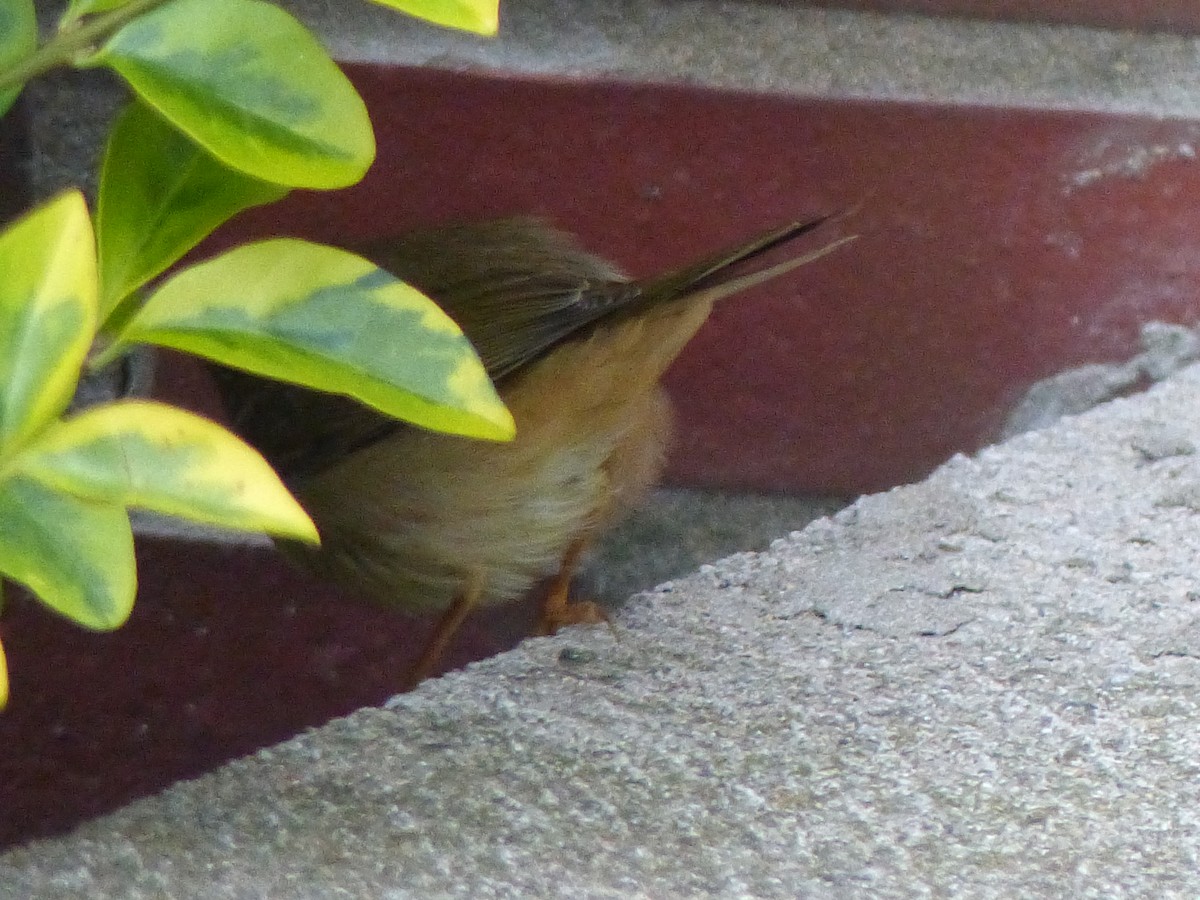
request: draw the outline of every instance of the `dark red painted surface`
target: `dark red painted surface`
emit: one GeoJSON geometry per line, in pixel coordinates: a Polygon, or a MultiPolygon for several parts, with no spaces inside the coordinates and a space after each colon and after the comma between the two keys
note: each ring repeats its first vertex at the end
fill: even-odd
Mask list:
{"type": "Polygon", "coordinates": [[[931,15],[965,16],[984,19],[1023,20],[1145,30],[1163,29],[1190,32],[1200,31],[1200,7],[1192,0],[825,0],[817,0],[809,5],[831,6],[888,12],[912,12],[931,15]]]}
{"type": "MultiPolygon", "coordinates": [[[[366,705],[377,704],[397,693],[430,624],[358,602],[304,579],[267,550],[142,541],[139,548],[140,593],[133,616],[124,628],[108,635],[84,632],[26,599],[12,597],[0,628],[10,667],[12,695],[8,709],[0,717],[0,846],[61,832],[75,824],[249,752],[366,705]]],[[[498,613],[486,613],[472,621],[447,662],[454,667],[508,648],[533,627],[534,607],[520,604],[498,613]]]]}
{"type": "Polygon", "coordinates": [[[429,71],[351,68],[374,113],[380,158],[361,186],[332,195],[304,194],[244,218],[236,233],[299,232],[330,241],[400,232],[419,224],[521,213],[546,215],[634,274],[648,274],[792,218],[862,203],[862,211],[842,227],[862,235],[854,245],[721,308],[668,376],[683,433],[670,472],[678,483],[850,494],[916,478],[956,451],[974,449],[993,438],[1014,402],[1031,382],[1066,366],[1128,355],[1141,322],[1153,318],[1191,323],[1200,311],[1200,169],[1191,158],[1197,123],[1079,113],[800,99],[670,87],[512,79],[429,71]]]}

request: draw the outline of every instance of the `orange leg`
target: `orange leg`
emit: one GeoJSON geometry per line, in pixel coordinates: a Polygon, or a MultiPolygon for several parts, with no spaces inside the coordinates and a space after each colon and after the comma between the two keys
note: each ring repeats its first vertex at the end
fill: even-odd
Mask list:
{"type": "Polygon", "coordinates": [[[483,591],[482,579],[477,576],[472,576],[462,592],[448,608],[435,627],[420,657],[410,670],[402,689],[406,691],[413,689],[432,674],[460,627],[478,603],[483,591]]]}
{"type": "Polygon", "coordinates": [[[569,546],[562,559],[559,569],[549,586],[535,634],[542,636],[554,634],[561,628],[571,625],[609,623],[609,619],[602,607],[591,601],[571,601],[569,597],[570,581],[585,549],[585,541],[579,538],[569,546]]]}

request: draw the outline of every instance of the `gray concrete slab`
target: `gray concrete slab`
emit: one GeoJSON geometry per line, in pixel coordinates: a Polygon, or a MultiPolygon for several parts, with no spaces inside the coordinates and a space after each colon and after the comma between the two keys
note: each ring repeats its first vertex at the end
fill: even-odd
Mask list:
{"type": "Polygon", "coordinates": [[[724,0],[501,0],[501,34],[490,39],[414,22],[377,5],[329,0],[288,0],[286,5],[318,32],[339,59],[452,68],[472,68],[541,76],[685,82],[723,88],[836,98],[884,99],[1130,112],[1194,118],[1200,111],[1197,89],[1197,39],[1180,35],[819,9],[800,3],[729,2],[724,0]]]}
{"type": "Polygon", "coordinates": [[[922,483],[871,496],[756,553],[737,554],[637,598],[620,612],[616,637],[605,628],[575,629],[430,683],[380,709],[365,710],[49,841],[0,855],[0,894],[38,898],[597,897],[1196,897],[1200,890],[1200,369],[1192,366],[1155,388],[945,466],[922,483]]]}

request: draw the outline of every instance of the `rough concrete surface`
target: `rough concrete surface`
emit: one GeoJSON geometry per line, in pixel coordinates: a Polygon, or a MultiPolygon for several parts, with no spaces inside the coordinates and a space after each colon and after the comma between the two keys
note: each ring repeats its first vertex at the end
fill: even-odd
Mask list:
{"type": "Polygon", "coordinates": [[[629,896],[878,897],[1200,897],[1200,367],[1190,367],[1143,395],[1119,401],[944,466],[925,482],[869,497],[756,553],[738,554],[637,598],[620,613],[616,629],[575,629],[481,664],[132,806],[60,838],[0,856],[0,892],[11,897],[223,898],[629,896]]]}
{"type": "Polygon", "coordinates": [[[287,6],[319,33],[339,59],[454,68],[478,68],[530,75],[596,77],[684,82],[723,88],[838,98],[885,99],[1131,112],[1194,118],[1200,112],[1196,60],[1200,39],[1169,34],[819,9],[799,3],[723,2],[716,0],[502,0],[500,35],[489,39],[409,20],[375,4],[325,0],[288,0],[287,6]]]}

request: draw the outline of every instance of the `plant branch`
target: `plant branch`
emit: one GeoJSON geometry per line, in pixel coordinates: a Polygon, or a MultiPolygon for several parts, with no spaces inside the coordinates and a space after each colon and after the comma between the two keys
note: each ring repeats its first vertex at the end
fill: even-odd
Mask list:
{"type": "Polygon", "coordinates": [[[57,31],[51,39],[31,54],[6,69],[0,70],[0,92],[23,85],[27,81],[59,66],[72,65],[77,57],[110,36],[131,20],[168,1],[164,0],[131,0],[124,5],[107,13],[95,16],[76,26],[57,31]]]}

